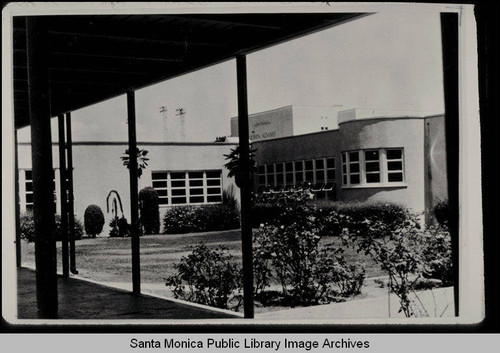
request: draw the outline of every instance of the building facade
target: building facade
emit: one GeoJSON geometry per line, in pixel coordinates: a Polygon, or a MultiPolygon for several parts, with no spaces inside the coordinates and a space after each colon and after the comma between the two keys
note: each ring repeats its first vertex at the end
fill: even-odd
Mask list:
{"type": "MultiPolygon", "coordinates": [[[[254,139],[252,146],[256,151],[257,170],[255,192],[289,192],[306,188],[312,191],[318,199],[345,201],[382,201],[402,204],[417,213],[429,215],[436,202],[447,198],[446,154],[443,115],[434,115],[354,109],[336,112],[332,116],[329,128],[311,133],[294,133],[294,105],[255,115],[252,128],[273,129],[280,126],[282,137],[254,139]]],[[[193,143],[180,142],[176,143],[138,143],[138,147],[148,151],[148,165],[139,180],[139,190],[150,185],[158,191],[161,219],[169,208],[184,205],[198,205],[222,203],[222,191],[233,187],[237,198],[239,193],[233,179],[227,177],[228,172],[224,167],[225,157],[237,144],[232,142],[193,143]]],[[[129,174],[121,159],[128,147],[127,143],[103,142],[74,142],[73,149],[74,206],[76,218],[82,220],[86,206],[96,204],[106,213],[106,199],[111,190],[116,190],[121,197],[125,217],[130,218],[129,174]]],[[[21,212],[29,211],[32,206],[31,157],[30,144],[18,143],[20,207],[21,212]]],[[[57,198],[60,193],[58,159],[58,146],[53,145],[54,186],[54,202],[56,213],[60,213],[60,203],[57,198]]],[[[107,221],[112,215],[106,214],[107,221]]]]}

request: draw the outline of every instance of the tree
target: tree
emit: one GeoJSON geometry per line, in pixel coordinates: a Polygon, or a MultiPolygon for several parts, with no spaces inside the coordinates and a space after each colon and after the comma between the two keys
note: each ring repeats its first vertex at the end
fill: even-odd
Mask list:
{"type": "MultiPolygon", "coordinates": [[[[223,166],[229,170],[228,177],[235,177],[235,182],[238,187],[240,187],[241,181],[241,175],[242,173],[240,161],[240,147],[239,144],[236,148],[232,149],[230,153],[223,155],[228,162],[223,166]]],[[[257,165],[254,159],[256,150],[250,147],[249,153],[250,165],[250,170],[253,180],[253,175],[257,170],[257,165]]]]}
{"type": "MultiPolygon", "coordinates": [[[[149,158],[146,157],[149,151],[142,149],[137,148],[136,157],[137,155],[137,161],[138,171],[137,169],[138,178],[140,178],[142,174],[142,170],[146,168],[148,164],[149,158]]],[[[129,169],[130,157],[129,149],[126,149],[124,154],[121,158],[123,162],[123,165],[127,167],[127,169],[129,169]]]]}

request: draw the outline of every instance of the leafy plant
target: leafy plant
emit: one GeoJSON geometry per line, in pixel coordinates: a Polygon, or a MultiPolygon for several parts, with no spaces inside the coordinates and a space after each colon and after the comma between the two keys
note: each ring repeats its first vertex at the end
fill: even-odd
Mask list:
{"type": "MultiPolygon", "coordinates": [[[[241,187],[241,177],[242,173],[240,157],[240,146],[238,145],[237,147],[231,150],[230,154],[224,154],[225,159],[229,161],[223,166],[229,170],[228,177],[235,177],[235,182],[238,187],[241,187]]],[[[249,154],[249,167],[251,175],[252,179],[254,174],[257,170],[257,165],[255,159],[255,153],[257,150],[250,147],[249,154]]]]}
{"type": "Polygon", "coordinates": [[[141,229],[144,234],[158,234],[160,226],[159,214],[158,193],[154,188],[150,187],[146,187],[141,190],[138,197],[139,201],[140,218],[139,220],[141,229]]]}
{"type": "Polygon", "coordinates": [[[84,222],[85,230],[86,234],[90,236],[95,238],[97,234],[101,233],[105,222],[103,213],[100,207],[96,205],[89,205],[86,209],[84,215],[84,222]]]}
{"type": "MultiPolygon", "coordinates": [[[[144,169],[146,168],[148,164],[149,158],[146,157],[149,152],[148,150],[142,149],[137,148],[136,152],[137,164],[138,168],[137,172],[138,178],[140,178],[144,169]]],[[[127,147],[124,154],[121,158],[124,166],[126,166],[128,170],[129,169],[130,161],[130,153],[128,148],[127,147]]]]}
{"type": "Polygon", "coordinates": [[[240,306],[241,300],[238,294],[241,290],[241,268],[236,264],[233,256],[227,252],[227,248],[220,246],[214,249],[210,249],[202,242],[195,247],[190,255],[181,258],[180,263],[173,265],[178,274],[168,277],[166,284],[168,286],[173,286],[174,297],[180,299],[225,309],[229,308],[233,299],[238,302],[234,305],[236,310],[240,306]]]}
{"type": "Polygon", "coordinates": [[[454,284],[454,277],[452,257],[451,236],[446,226],[431,226],[424,233],[424,246],[422,255],[424,260],[424,277],[431,278],[439,279],[443,286],[450,286],[454,284]]]}
{"type": "Polygon", "coordinates": [[[123,225],[123,220],[125,220],[125,222],[128,226],[128,224],[124,216],[123,208],[121,198],[119,194],[116,190],[111,190],[108,194],[106,201],[107,207],[107,213],[110,213],[110,209],[111,207],[112,218],[109,224],[111,228],[110,233],[109,232],[110,237],[122,237],[127,236],[127,229],[123,225]],[[120,210],[121,216],[118,216],[119,212],[120,210]],[[122,224],[121,229],[118,225],[122,224]]]}
{"type": "MultiPolygon", "coordinates": [[[[26,240],[29,242],[34,242],[35,240],[34,223],[33,212],[28,212],[20,216],[20,224],[21,238],[26,240]]],[[[56,241],[62,241],[61,219],[61,215],[55,215],[55,222],[54,237],[56,241]]],[[[74,226],[74,236],[76,240],[81,240],[83,233],[83,226],[79,220],[75,219],[74,226]]]]}
{"type": "Polygon", "coordinates": [[[240,227],[238,212],[225,205],[219,204],[214,205],[208,205],[200,207],[186,206],[175,207],[167,211],[164,217],[164,232],[167,234],[179,234],[191,232],[197,232],[236,229],[240,227]]]}
{"type": "Polygon", "coordinates": [[[439,225],[447,227],[450,217],[450,211],[449,204],[447,199],[439,201],[434,207],[433,210],[434,216],[439,225]]]}

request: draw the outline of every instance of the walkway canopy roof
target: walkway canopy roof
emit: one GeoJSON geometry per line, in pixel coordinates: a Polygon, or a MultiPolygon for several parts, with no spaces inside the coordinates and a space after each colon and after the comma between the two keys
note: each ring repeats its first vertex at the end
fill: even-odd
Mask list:
{"type": "MultiPolygon", "coordinates": [[[[160,81],[229,59],[238,54],[245,54],[358,17],[357,13],[273,13],[269,14],[186,14],[164,15],[80,15],[46,16],[48,29],[48,57],[52,116],[78,109],[160,81]]],[[[13,22],[14,30],[14,99],[15,127],[19,128],[29,125],[26,25],[25,17],[15,17],[13,22]]]]}

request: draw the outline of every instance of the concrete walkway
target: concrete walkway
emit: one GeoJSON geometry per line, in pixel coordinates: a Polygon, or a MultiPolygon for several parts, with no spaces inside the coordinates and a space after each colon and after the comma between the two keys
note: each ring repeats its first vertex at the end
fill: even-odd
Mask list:
{"type": "MultiPolygon", "coordinates": [[[[400,307],[399,300],[396,295],[391,294],[390,299],[390,305],[388,294],[373,298],[354,300],[341,303],[335,303],[324,305],[305,307],[257,314],[256,319],[301,319],[305,320],[314,319],[364,319],[389,318],[405,318],[404,313],[398,311],[400,307]]],[[[448,287],[418,292],[418,300],[414,295],[410,296],[414,303],[413,307],[417,317],[450,317],[454,316],[453,287],[448,287]]]]}
{"type": "MultiPolygon", "coordinates": [[[[59,275],[58,282],[59,312],[59,319],[71,319],[75,320],[98,319],[113,320],[126,319],[224,319],[241,317],[236,314],[194,305],[190,305],[146,295],[137,296],[127,291],[73,278],[63,278],[59,275]]],[[[17,272],[18,276],[18,319],[37,319],[36,290],[35,271],[25,268],[19,268],[17,272]]]]}

